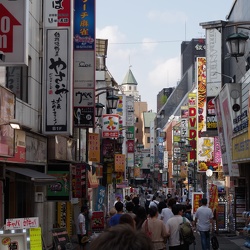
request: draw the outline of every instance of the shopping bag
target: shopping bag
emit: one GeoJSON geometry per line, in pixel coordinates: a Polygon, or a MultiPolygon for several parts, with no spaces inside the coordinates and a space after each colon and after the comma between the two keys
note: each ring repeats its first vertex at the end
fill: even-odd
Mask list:
{"type": "Polygon", "coordinates": [[[219,243],[217,238],[216,235],[213,234],[211,238],[211,243],[213,250],[218,250],[219,248],[219,243]]]}

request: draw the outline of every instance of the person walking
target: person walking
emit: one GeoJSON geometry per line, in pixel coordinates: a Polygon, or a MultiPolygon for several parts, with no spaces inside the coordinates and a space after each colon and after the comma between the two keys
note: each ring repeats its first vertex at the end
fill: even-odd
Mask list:
{"type": "Polygon", "coordinates": [[[137,215],[133,213],[134,205],[132,202],[127,202],[126,205],[126,210],[127,212],[126,213],[130,215],[134,220],[136,216],[137,215]]]}
{"type": "Polygon", "coordinates": [[[201,201],[201,205],[197,210],[195,214],[195,224],[196,228],[200,233],[201,240],[202,250],[210,250],[210,222],[212,225],[212,232],[214,227],[213,222],[213,213],[211,209],[207,207],[207,199],[205,198],[204,197],[201,201]]]}
{"type": "Polygon", "coordinates": [[[82,206],[81,209],[80,214],[78,216],[77,220],[77,224],[76,229],[78,238],[78,242],[80,246],[80,249],[84,249],[84,244],[82,242],[82,238],[85,236],[87,236],[86,223],[85,217],[88,213],[88,207],[86,206],[82,206]]]}
{"type": "Polygon", "coordinates": [[[153,207],[149,208],[149,218],[146,219],[143,224],[141,230],[150,237],[153,243],[154,249],[155,250],[166,250],[166,243],[168,235],[166,229],[166,228],[162,220],[158,219],[158,210],[155,206],[151,206],[153,207]]]}
{"type": "Polygon", "coordinates": [[[154,207],[158,208],[159,201],[157,201],[156,196],[153,196],[152,200],[149,205],[149,208],[154,207]]]}
{"type": "MultiPolygon", "coordinates": [[[[179,204],[174,204],[172,208],[172,213],[173,211],[174,216],[170,218],[169,219],[166,224],[167,233],[169,236],[170,234],[168,244],[169,242],[169,250],[185,250],[189,249],[189,246],[183,242],[180,238],[180,231],[179,233],[180,224],[183,223],[183,209],[184,209],[183,205],[179,204]]],[[[185,221],[190,223],[191,222],[187,219],[184,220],[187,220],[185,221]]]]}
{"type": "Polygon", "coordinates": [[[119,222],[120,218],[123,213],[123,209],[124,207],[123,203],[118,201],[119,202],[116,202],[115,206],[116,212],[117,210],[116,214],[111,217],[109,221],[109,226],[111,227],[116,225],[120,223],[119,222]]]}
{"type": "Polygon", "coordinates": [[[138,212],[135,218],[136,225],[136,229],[139,230],[141,229],[142,225],[147,218],[147,214],[145,208],[141,206],[142,207],[139,207],[137,212],[138,212]]]}
{"type": "Polygon", "coordinates": [[[163,208],[161,214],[161,218],[163,221],[166,226],[166,224],[169,218],[173,217],[174,215],[172,211],[172,208],[175,203],[176,205],[176,200],[174,198],[170,198],[168,201],[167,208],[163,208]]]}

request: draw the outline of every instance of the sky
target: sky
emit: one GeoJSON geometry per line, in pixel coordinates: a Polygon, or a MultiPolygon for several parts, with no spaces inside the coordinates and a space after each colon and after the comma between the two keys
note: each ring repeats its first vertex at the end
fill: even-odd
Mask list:
{"type": "Polygon", "coordinates": [[[157,105],[157,94],[164,88],[171,87],[175,87],[180,78],[181,67],[180,65],[181,45],[182,41],[190,41],[194,38],[205,38],[205,31],[199,23],[218,20],[225,20],[233,4],[234,0],[210,0],[206,1],[196,0],[125,0],[96,0],[96,38],[101,39],[108,39],[108,49],[106,63],[108,69],[118,84],[121,84],[126,74],[130,68],[138,84],[137,88],[141,97],[141,101],[148,103],[148,109],[156,113],[157,105]]]}

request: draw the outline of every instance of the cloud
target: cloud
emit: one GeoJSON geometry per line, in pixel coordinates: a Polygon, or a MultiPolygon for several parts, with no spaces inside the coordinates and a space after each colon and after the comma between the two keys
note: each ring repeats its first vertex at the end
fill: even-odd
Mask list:
{"type": "Polygon", "coordinates": [[[173,10],[169,11],[163,11],[165,12],[157,11],[150,11],[148,14],[148,18],[152,21],[162,22],[166,23],[170,23],[172,24],[178,22],[178,23],[182,22],[183,23],[187,21],[188,19],[188,17],[184,12],[180,11],[176,11],[173,10]]]}
{"type": "Polygon", "coordinates": [[[126,37],[121,31],[120,33],[118,26],[107,26],[102,29],[96,29],[97,38],[100,39],[108,39],[109,41],[109,43],[120,43],[124,41],[125,41],[126,37]]]}
{"type": "Polygon", "coordinates": [[[142,50],[150,52],[153,52],[155,48],[157,45],[156,41],[150,38],[144,38],[142,41],[142,50]]]}
{"type": "Polygon", "coordinates": [[[164,88],[174,86],[176,86],[177,81],[181,80],[180,79],[180,59],[179,57],[175,57],[167,60],[164,62],[158,62],[158,64],[155,68],[155,69],[150,72],[149,73],[149,81],[154,84],[154,86],[158,87],[160,92],[161,89],[159,89],[160,88],[164,88]]]}

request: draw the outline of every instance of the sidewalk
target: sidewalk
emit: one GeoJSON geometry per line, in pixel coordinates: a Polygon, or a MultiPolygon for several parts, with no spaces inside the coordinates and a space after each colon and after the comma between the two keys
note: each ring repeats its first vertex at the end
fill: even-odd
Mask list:
{"type": "MultiPolygon", "coordinates": [[[[219,249],[222,250],[249,250],[249,248],[245,247],[244,244],[246,242],[246,238],[243,236],[232,235],[232,234],[221,233],[217,235],[216,235],[219,242],[219,249]]],[[[191,250],[196,249],[194,250],[200,250],[201,248],[201,244],[200,237],[197,233],[195,234],[196,238],[196,245],[194,249],[194,246],[192,245],[188,248],[191,250]]],[[[212,246],[210,249],[212,250],[212,246]]]]}

